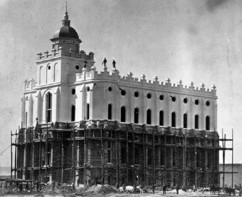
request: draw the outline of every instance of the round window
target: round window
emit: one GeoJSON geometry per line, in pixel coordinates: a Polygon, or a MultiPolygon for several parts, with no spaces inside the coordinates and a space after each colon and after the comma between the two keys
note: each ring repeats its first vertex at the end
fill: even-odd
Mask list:
{"type": "Polygon", "coordinates": [[[111,91],[112,91],[112,87],[109,87],[108,90],[111,91]]]}
{"type": "Polygon", "coordinates": [[[176,101],[176,97],[174,96],[170,96],[172,97],[172,101],[175,102],[176,101]]]}
{"type": "Polygon", "coordinates": [[[147,97],[149,99],[152,97],[150,92],[149,94],[148,92],[147,97]]]}
{"type": "Polygon", "coordinates": [[[136,91],[134,94],[135,97],[138,97],[139,95],[140,94],[136,91]]]}
{"type": "Polygon", "coordinates": [[[121,95],[124,95],[122,96],[126,95],[126,91],[125,90],[121,90],[121,95]]]}
{"type": "Polygon", "coordinates": [[[189,102],[188,101],[187,97],[186,99],[185,97],[183,101],[185,102],[183,103],[185,103],[189,102]]]}
{"type": "Polygon", "coordinates": [[[197,98],[195,101],[196,106],[197,105],[199,104],[199,100],[197,98]]]}
{"type": "Polygon", "coordinates": [[[210,104],[210,102],[208,101],[206,101],[206,105],[209,106],[210,104]]]}

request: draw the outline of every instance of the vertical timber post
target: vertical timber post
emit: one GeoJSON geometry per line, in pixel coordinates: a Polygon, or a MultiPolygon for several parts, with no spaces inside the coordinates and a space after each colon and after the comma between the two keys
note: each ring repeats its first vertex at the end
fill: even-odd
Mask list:
{"type": "Polygon", "coordinates": [[[233,159],[234,155],[233,156],[234,152],[234,144],[233,137],[234,139],[233,128],[232,131],[232,189],[233,187],[233,172],[234,174],[233,169],[233,163],[234,165],[233,161],[234,163],[234,157],[233,159]]]}
{"type": "Polygon", "coordinates": [[[114,130],[115,134],[115,138],[116,152],[116,175],[117,179],[116,177],[117,181],[116,179],[117,183],[117,188],[119,188],[119,155],[118,142],[117,137],[118,139],[118,132],[115,128],[114,130]]]}
{"type": "Polygon", "coordinates": [[[11,132],[11,180],[12,178],[12,173],[13,169],[12,164],[12,129],[11,132]]]}
{"type": "Polygon", "coordinates": [[[129,149],[128,144],[128,139],[129,141],[128,136],[129,132],[128,134],[128,130],[126,127],[126,186],[128,184],[129,180],[129,172],[128,174],[129,165],[128,167],[129,162],[128,164],[129,156],[129,152],[128,147],[129,149]]]}
{"type": "Polygon", "coordinates": [[[154,142],[155,144],[154,135],[154,128],[152,131],[152,157],[153,163],[152,161],[153,166],[152,164],[153,169],[152,167],[153,181],[152,179],[153,184],[153,188],[154,188],[155,182],[155,149],[154,142]]]}
{"type": "Polygon", "coordinates": [[[73,184],[75,184],[75,166],[76,168],[75,163],[75,129],[73,129],[72,132],[72,170],[73,180],[73,184]]]}
{"type": "Polygon", "coordinates": [[[63,130],[61,130],[61,136],[62,134],[61,139],[61,184],[63,184],[64,176],[64,146],[63,142],[64,138],[63,140],[64,135],[63,134],[63,130]]]}
{"type": "Polygon", "coordinates": [[[15,176],[14,176],[16,180],[17,176],[17,131],[16,129],[15,138],[15,176]]]}
{"type": "Polygon", "coordinates": [[[104,151],[103,136],[103,131],[101,128],[101,154],[102,168],[102,185],[104,185],[104,173],[105,175],[104,168],[104,151]]]}
{"type": "Polygon", "coordinates": [[[42,159],[42,146],[41,148],[42,144],[41,142],[42,140],[42,131],[40,128],[39,133],[39,182],[41,182],[41,173],[42,159]]]}

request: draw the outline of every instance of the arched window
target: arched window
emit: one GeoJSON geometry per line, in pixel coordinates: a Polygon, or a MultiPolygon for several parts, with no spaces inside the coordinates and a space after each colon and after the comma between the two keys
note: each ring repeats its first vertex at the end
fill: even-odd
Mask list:
{"type": "Polygon", "coordinates": [[[149,108],[147,111],[147,124],[151,124],[152,120],[151,110],[149,108]]]}
{"type": "Polygon", "coordinates": [[[46,120],[47,122],[51,122],[52,120],[52,95],[49,91],[46,95],[46,120]]]}
{"type": "Polygon", "coordinates": [[[72,105],[71,110],[71,121],[75,121],[75,107],[76,106],[72,105]]]}
{"type": "Polygon", "coordinates": [[[172,112],[171,116],[172,124],[171,125],[172,127],[176,127],[176,113],[174,112],[172,112]]]}
{"type": "Polygon", "coordinates": [[[134,110],[134,123],[139,123],[139,110],[140,109],[136,108],[134,110]]]}
{"type": "Polygon", "coordinates": [[[88,121],[90,117],[89,118],[90,114],[90,106],[91,105],[87,104],[87,109],[86,113],[87,119],[88,121]]]}
{"type": "Polygon", "coordinates": [[[210,130],[210,117],[208,116],[206,116],[206,130],[210,130]]]}
{"type": "Polygon", "coordinates": [[[197,115],[195,115],[195,129],[199,129],[199,116],[197,115]]]}
{"type": "Polygon", "coordinates": [[[111,120],[112,118],[112,104],[109,104],[108,107],[108,119],[111,120]]]}
{"type": "Polygon", "coordinates": [[[187,115],[186,112],[183,116],[183,128],[187,128],[187,115]]]}
{"type": "Polygon", "coordinates": [[[164,111],[160,111],[159,116],[159,124],[160,126],[164,126],[164,111]]]}
{"type": "Polygon", "coordinates": [[[121,122],[125,122],[126,120],[126,110],[125,106],[122,106],[121,109],[121,122]]]}
{"type": "Polygon", "coordinates": [[[43,66],[41,66],[39,72],[39,84],[43,84],[44,83],[44,79],[45,75],[44,77],[44,71],[43,66]]]}

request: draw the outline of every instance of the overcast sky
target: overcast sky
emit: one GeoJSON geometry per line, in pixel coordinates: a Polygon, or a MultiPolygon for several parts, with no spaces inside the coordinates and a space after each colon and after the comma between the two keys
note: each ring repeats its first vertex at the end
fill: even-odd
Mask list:
{"type": "MultiPolygon", "coordinates": [[[[242,32],[242,1],[237,0],[102,0],[68,0],[68,11],[72,26],[76,29],[82,42],[81,49],[87,52],[94,51],[97,70],[103,69],[101,63],[104,57],[107,57],[109,69],[114,58],[117,63],[116,67],[122,75],[132,72],[135,78],[145,74],[147,79],[152,80],[154,76],[158,76],[159,80],[164,82],[169,77],[172,83],[176,83],[180,80],[187,86],[192,80],[197,87],[203,82],[207,89],[216,84],[218,99],[218,130],[221,135],[223,127],[227,137],[231,137],[231,130],[234,129],[235,142],[235,163],[242,163],[241,147],[242,131],[239,131],[242,127],[242,32]]],[[[64,15],[66,0],[0,0],[0,85],[0,153],[10,145],[10,131],[15,131],[20,124],[21,100],[23,89],[23,80],[32,78],[36,79],[36,62],[37,53],[51,50],[51,44],[50,39],[55,31],[61,27],[61,21],[64,15]]],[[[0,156],[0,166],[10,165],[10,149],[0,156]]],[[[231,158],[228,153],[227,162],[231,162],[231,158]]]]}

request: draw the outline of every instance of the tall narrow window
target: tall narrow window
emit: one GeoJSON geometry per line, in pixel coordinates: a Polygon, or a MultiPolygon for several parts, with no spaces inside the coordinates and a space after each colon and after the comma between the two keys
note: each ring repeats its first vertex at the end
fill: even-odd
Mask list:
{"type": "Polygon", "coordinates": [[[90,106],[91,105],[87,104],[87,109],[86,113],[87,119],[88,121],[90,117],[89,118],[90,114],[90,106]]]}
{"type": "Polygon", "coordinates": [[[210,117],[208,116],[206,116],[206,130],[210,130],[210,117]]]}
{"type": "Polygon", "coordinates": [[[46,96],[46,118],[47,122],[51,122],[52,120],[52,95],[49,91],[46,96]]]}
{"type": "Polygon", "coordinates": [[[26,127],[27,129],[28,117],[28,112],[25,113],[25,119],[26,127]]]}
{"type": "Polygon", "coordinates": [[[147,111],[147,124],[151,124],[152,120],[152,116],[151,118],[152,114],[151,116],[151,110],[149,108],[147,111]]]}
{"type": "Polygon", "coordinates": [[[171,118],[172,122],[171,126],[174,127],[176,127],[176,113],[174,112],[172,112],[171,118]]]}
{"type": "Polygon", "coordinates": [[[125,122],[126,120],[126,110],[125,106],[122,106],[121,109],[121,122],[125,122]]]}
{"type": "Polygon", "coordinates": [[[134,123],[139,123],[139,110],[140,109],[136,108],[134,110],[134,123]]]}
{"type": "Polygon", "coordinates": [[[71,121],[75,121],[75,107],[76,106],[72,105],[71,110],[71,121]]]}
{"type": "Polygon", "coordinates": [[[183,128],[187,128],[187,115],[186,112],[183,116],[183,128]]]}
{"type": "Polygon", "coordinates": [[[112,104],[109,104],[108,107],[108,119],[111,120],[112,118],[112,104]]]}
{"type": "Polygon", "coordinates": [[[159,124],[160,126],[164,126],[164,111],[160,111],[159,116],[159,124]]]}
{"type": "Polygon", "coordinates": [[[199,116],[197,115],[195,115],[195,129],[199,129],[199,116]]]}

